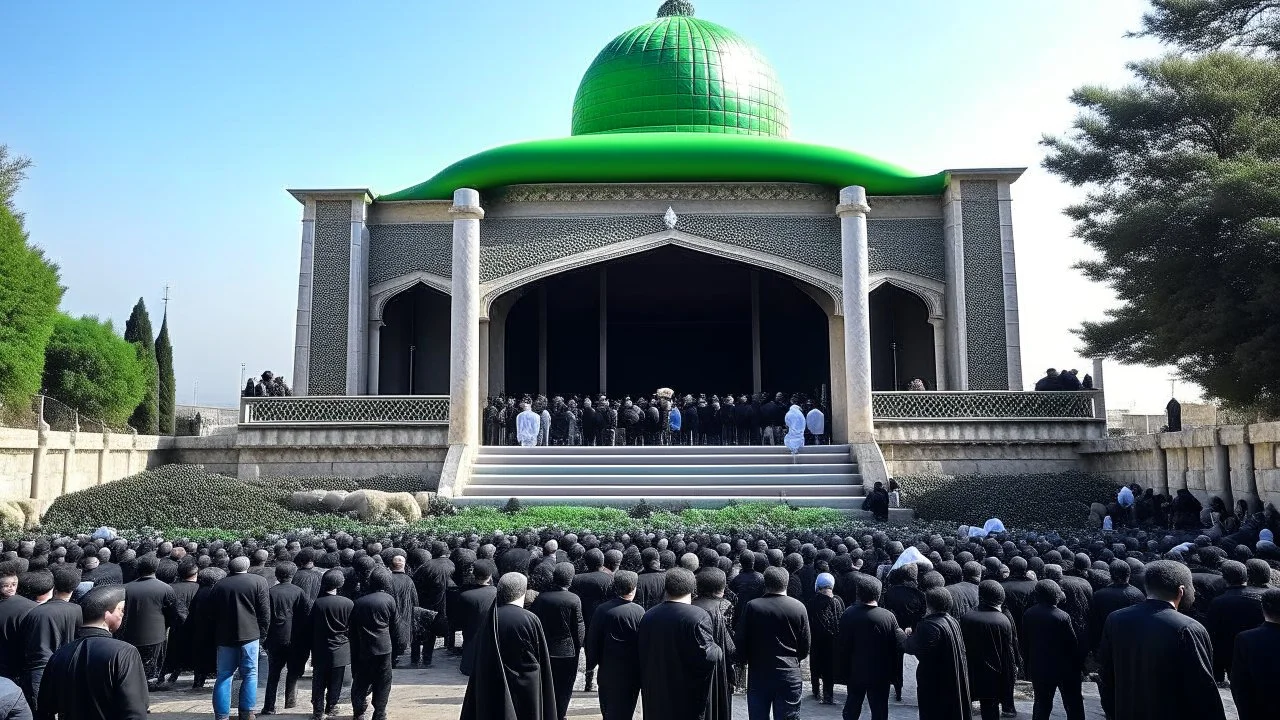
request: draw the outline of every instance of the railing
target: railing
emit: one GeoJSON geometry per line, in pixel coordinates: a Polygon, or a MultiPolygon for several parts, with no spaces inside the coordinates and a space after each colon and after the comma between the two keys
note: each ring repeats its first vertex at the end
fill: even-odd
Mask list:
{"type": "Polygon", "coordinates": [[[29,405],[0,407],[0,426],[31,429],[39,429],[42,423],[47,424],[49,431],[68,432],[119,433],[132,433],[131,428],[125,423],[112,425],[86,414],[52,397],[41,395],[34,395],[29,405]]]}
{"type": "Polygon", "coordinates": [[[449,400],[446,396],[304,396],[282,397],[241,397],[240,424],[246,425],[395,424],[447,425],[449,418],[449,400]]]}
{"type": "Polygon", "coordinates": [[[1039,392],[1003,391],[966,391],[958,392],[873,392],[873,417],[878,420],[907,419],[1098,419],[1100,391],[1061,391],[1039,392]]]}

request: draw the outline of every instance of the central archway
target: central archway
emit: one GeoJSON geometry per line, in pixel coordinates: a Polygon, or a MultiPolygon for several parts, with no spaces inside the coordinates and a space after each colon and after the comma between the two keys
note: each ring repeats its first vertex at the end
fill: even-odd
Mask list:
{"type": "Polygon", "coordinates": [[[491,386],[507,393],[646,395],[665,385],[684,395],[760,392],[802,392],[817,398],[830,384],[828,313],[793,278],[741,262],[669,244],[659,248],[559,273],[521,286],[518,298],[509,292],[494,303],[508,308],[502,318],[502,377],[490,378],[491,386]]]}

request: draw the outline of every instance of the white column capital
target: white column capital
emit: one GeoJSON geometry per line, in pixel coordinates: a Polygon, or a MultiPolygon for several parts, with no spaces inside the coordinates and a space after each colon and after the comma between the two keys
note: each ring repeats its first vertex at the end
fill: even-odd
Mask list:
{"type": "Polygon", "coordinates": [[[480,204],[480,196],[477,190],[466,188],[462,188],[455,191],[453,197],[453,204],[448,211],[457,219],[471,219],[478,220],[483,219],[485,213],[480,204]]]}
{"type": "Polygon", "coordinates": [[[838,217],[859,216],[866,216],[870,211],[865,188],[861,186],[848,186],[839,191],[839,203],[836,209],[836,213],[838,217]]]}

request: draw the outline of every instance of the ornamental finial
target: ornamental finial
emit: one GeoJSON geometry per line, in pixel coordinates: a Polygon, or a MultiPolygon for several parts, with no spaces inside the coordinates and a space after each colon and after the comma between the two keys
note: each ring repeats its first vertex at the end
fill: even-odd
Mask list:
{"type": "Polygon", "coordinates": [[[658,18],[673,16],[693,16],[695,13],[693,4],[688,0],[666,0],[658,10],[657,15],[658,18]]]}

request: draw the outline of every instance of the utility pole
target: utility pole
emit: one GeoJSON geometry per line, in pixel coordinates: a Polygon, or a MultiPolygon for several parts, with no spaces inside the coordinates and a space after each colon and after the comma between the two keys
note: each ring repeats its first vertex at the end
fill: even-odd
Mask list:
{"type": "Polygon", "coordinates": [[[199,382],[198,378],[194,379],[193,396],[194,394],[193,404],[197,406],[199,405],[198,395],[199,389],[199,382]]]}

